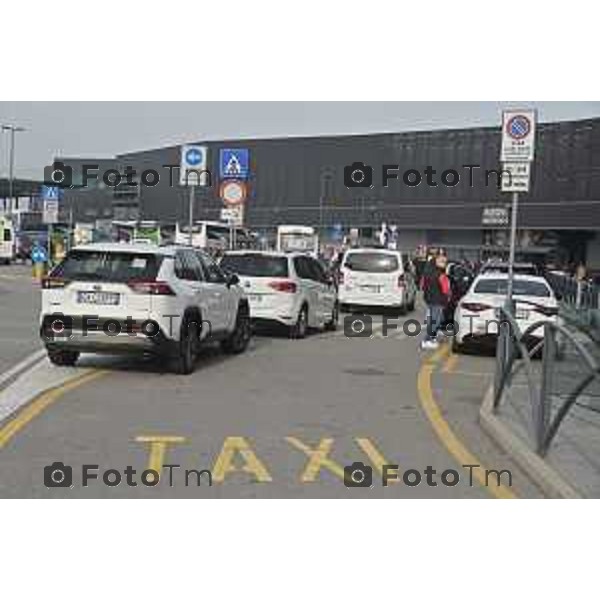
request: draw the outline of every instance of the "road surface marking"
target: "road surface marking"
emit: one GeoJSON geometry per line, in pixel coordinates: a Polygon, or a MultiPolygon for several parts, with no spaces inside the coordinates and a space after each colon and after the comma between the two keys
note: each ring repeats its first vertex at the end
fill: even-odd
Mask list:
{"type": "MultiPolygon", "coordinates": [[[[369,438],[355,438],[356,443],[367,456],[369,460],[378,473],[382,476],[384,465],[395,464],[385,458],[375,445],[369,438]]],[[[401,480],[400,479],[391,479],[389,483],[397,483],[401,480]]]]}
{"type": "Polygon", "coordinates": [[[300,478],[300,482],[314,482],[318,476],[322,468],[325,468],[341,479],[344,480],[344,468],[328,457],[334,442],[333,438],[322,438],[315,450],[314,450],[295,437],[285,437],[286,441],[291,445],[306,454],[310,458],[300,478]]]}
{"type": "Polygon", "coordinates": [[[432,373],[436,365],[451,349],[447,346],[443,346],[422,365],[419,371],[417,385],[420,403],[435,432],[450,454],[457,460],[460,465],[480,465],[472,470],[474,478],[490,493],[498,498],[516,498],[515,494],[508,488],[503,485],[496,487],[486,485],[485,469],[478,459],[466,448],[452,430],[450,426],[443,416],[441,410],[434,397],[431,384],[432,373]]]}
{"type": "Polygon", "coordinates": [[[97,370],[85,373],[73,379],[67,381],[42,393],[24,407],[19,413],[0,429],[0,450],[22,429],[47,408],[66,393],[73,390],[78,387],[100,377],[108,372],[104,370],[97,370]]]}
{"type": "Polygon", "coordinates": [[[8,381],[17,377],[22,374],[25,370],[29,370],[34,364],[42,360],[46,354],[46,349],[40,349],[29,355],[29,356],[12,367],[8,370],[0,374],[0,389],[3,388],[8,381]]]}
{"type": "Polygon", "coordinates": [[[271,482],[272,478],[265,466],[260,460],[252,449],[248,442],[242,437],[227,437],[224,441],[222,448],[215,462],[212,472],[213,481],[222,483],[228,473],[243,471],[247,473],[253,474],[257,481],[262,483],[271,482]],[[236,454],[240,455],[244,461],[244,465],[240,468],[234,464],[234,458],[236,454]]]}
{"type": "Polygon", "coordinates": [[[153,470],[160,474],[162,471],[164,463],[164,459],[166,452],[167,444],[185,443],[187,438],[180,436],[160,436],[138,436],[134,439],[137,442],[150,444],[149,458],[148,465],[148,469],[153,470]]]}
{"type": "Polygon", "coordinates": [[[446,374],[453,373],[457,365],[458,359],[458,355],[451,353],[446,360],[441,370],[441,372],[446,374]]]}

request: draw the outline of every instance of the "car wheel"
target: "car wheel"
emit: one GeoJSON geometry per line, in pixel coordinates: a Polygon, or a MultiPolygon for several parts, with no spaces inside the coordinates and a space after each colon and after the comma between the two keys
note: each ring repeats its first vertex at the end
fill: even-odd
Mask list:
{"type": "Polygon", "coordinates": [[[308,305],[303,305],[299,313],[296,323],[291,327],[289,332],[290,338],[295,339],[302,339],[306,337],[308,326],[308,305]]]}
{"type": "Polygon", "coordinates": [[[182,331],[177,350],[177,354],[172,360],[174,372],[181,375],[188,375],[192,373],[194,369],[196,356],[194,350],[194,340],[197,335],[197,324],[194,322],[189,323],[186,321],[182,327],[182,331]]]}
{"type": "Polygon", "coordinates": [[[250,341],[251,335],[251,325],[249,315],[246,308],[240,307],[237,314],[235,328],[231,335],[221,343],[222,350],[229,354],[239,354],[245,351],[250,341]]]}
{"type": "Polygon", "coordinates": [[[52,364],[59,366],[74,366],[78,359],[80,354],[79,352],[56,349],[47,349],[48,358],[52,364]]]}
{"type": "Polygon", "coordinates": [[[325,326],[325,331],[334,331],[337,329],[339,318],[339,307],[337,302],[335,302],[333,307],[332,312],[331,320],[326,323],[325,326]]]}
{"type": "Polygon", "coordinates": [[[454,337],[452,341],[451,349],[454,354],[465,354],[466,352],[465,348],[465,344],[458,343],[456,339],[456,337],[454,337]]]}

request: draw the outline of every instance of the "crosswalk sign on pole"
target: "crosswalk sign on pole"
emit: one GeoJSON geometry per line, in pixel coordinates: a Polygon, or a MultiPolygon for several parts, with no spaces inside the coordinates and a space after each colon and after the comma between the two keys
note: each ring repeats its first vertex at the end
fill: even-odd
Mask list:
{"type": "Polygon", "coordinates": [[[241,180],[247,179],[249,174],[249,149],[220,149],[220,159],[219,163],[220,167],[220,179],[226,179],[231,178],[241,180]]]}

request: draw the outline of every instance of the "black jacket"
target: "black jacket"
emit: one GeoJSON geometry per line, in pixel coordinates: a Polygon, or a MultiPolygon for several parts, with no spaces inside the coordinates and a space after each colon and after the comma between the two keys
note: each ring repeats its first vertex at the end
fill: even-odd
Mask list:
{"type": "Polygon", "coordinates": [[[444,274],[444,270],[437,267],[433,261],[428,261],[425,267],[423,277],[423,288],[424,300],[427,305],[444,306],[448,303],[449,297],[443,292],[439,277],[444,274]]]}

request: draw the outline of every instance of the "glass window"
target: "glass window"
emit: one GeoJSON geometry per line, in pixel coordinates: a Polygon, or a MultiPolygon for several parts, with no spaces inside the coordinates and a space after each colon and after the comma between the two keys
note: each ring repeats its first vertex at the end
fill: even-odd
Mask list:
{"type": "Polygon", "coordinates": [[[8,242],[12,241],[11,230],[7,228],[5,228],[3,234],[3,240],[4,242],[8,242]]]}
{"type": "Polygon", "coordinates": [[[235,254],[225,255],[220,262],[220,266],[227,271],[243,276],[256,277],[288,277],[288,259],[285,257],[267,255],[256,253],[248,253],[246,254],[235,254]]]}
{"type": "Polygon", "coordinates": [[[180,279],[191,281],[199,281],[203,280],[203,274],[198,260],[197,260],[193,251],[181,251],[176,253],[175,264],[175,274],[180,279]]]}
{"type": "Polygon", "coordinates": [[[227,281],[227,277],[218,265],[207,255],[203,253],[197,253],[196,255],[199,259],[203,266],[207,276],[207,281],[213,283],[224,283],[227,281]]]}
{"type": "MultiPolygon", "coordinates": [[[[513,295],[521,295],[543,297],[550,297],[550,292],[548,286],[541,282],[528,280],[521,280],[515,279],[513,286],[513,295]]],[[[489,294],[506,295],[507,291],[507,279],[481,279],[475,286],[474,293],[489,294]]]]}
{"type": "Polygon", "coordinates": [[[76,250],[69,253],[63,261],[53,269],[51,276],[72,280],[78,279],[119,282],[126,282],[133,279],[155,279],[162,263],[162,257],[151,254],[123,252],[105,252],[76,250]]]}
{"type": "Polygon", "coordinates": [[[310,267],[310,262],[308,258],[303,256],[299,256],[294,258],[294,265],[296,272],[297,276],[302,279],[313,279],[313,275],[312,271],[310,267]]]}
{"type": "Polygon", "coordinates": [[[379,252],[349,252],[346,256],[344,266],[349,269],[355,271],[371,272],[376,273],[386,273],[398,270],[399,264],[397,255],[379,252]]]}

